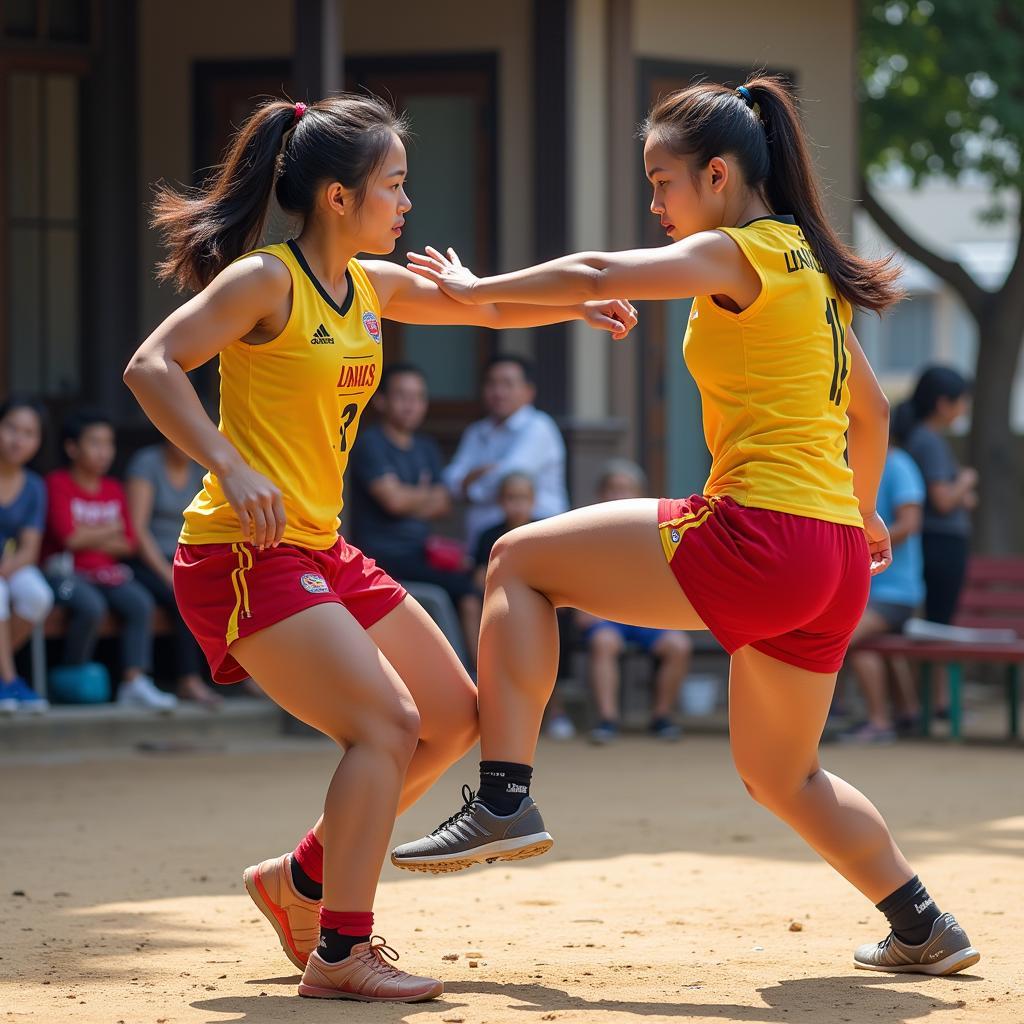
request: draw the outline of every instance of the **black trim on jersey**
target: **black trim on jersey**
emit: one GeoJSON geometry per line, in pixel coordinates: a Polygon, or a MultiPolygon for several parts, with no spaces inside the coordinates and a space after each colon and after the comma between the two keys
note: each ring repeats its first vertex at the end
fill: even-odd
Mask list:
{"type": "Polygon", "coordinates": [[[287,239],[287,245],[302,269],[326,303],[342,317],[347,315],[354,301],[355,292],[354,283],[350,272],[347,267],[345,275],[347,286],[347,294],[342,307],[338,305],[312,271],[300,249],[294,239],[287,239]]]}
{"type": "Polygon", "coordinates": [[[792,215],[784,214],[778,214],[774,215],[766,215],[755,218],[739,227],[745,228],[759,221],[767,220],[771,220],[790,225],[796,225],[796,218],[792,215]]]}

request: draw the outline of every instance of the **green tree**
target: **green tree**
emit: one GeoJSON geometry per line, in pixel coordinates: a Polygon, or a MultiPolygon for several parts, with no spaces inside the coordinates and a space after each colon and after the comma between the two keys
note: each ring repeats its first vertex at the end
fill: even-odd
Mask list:
{"type": "Polygon", "coordinates": [[[995,553],[1011,551],[1020,514],[1022,481],[1009,425],[1012,389],[1024,331],[1024,222],[1022,148],[1024,137],[1024,0],[861,0],[862,195],[864,208],[892,241],[954,289],[978,326],[974,414],[968,456],[980,475],[980,500],[976,518],[976,540],[981,549],[995,553]],[[879,201],[874,190],[879,174],[897,165],[910,170],[915,186],[930,178],[956,179],[967,172],[983,176],[992,189],[993,201],[986,217],[1013,219],[1017,229],[1017,242],[1009,275],[998,291],[982,287],[960,263],[926,245],[879,201]]]}

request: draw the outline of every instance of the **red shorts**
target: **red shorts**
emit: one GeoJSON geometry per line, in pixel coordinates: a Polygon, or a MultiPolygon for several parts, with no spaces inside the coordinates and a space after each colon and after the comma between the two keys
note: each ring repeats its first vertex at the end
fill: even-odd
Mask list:
{"type": "Polygon", "coordinates": [[[836,673],[843,663],[850,639],[865,610],[869,591],[870,557],[864,532],[858,527],[741,505],[727,497],[706,498],[698,495],[685,499],[662,499],[659,504],[659,530],[668,561],[689,601],[714,636],[730,654],[747,645],[788,664],[820,673],[836,673]]]}
{"type": "Polygon", "coordinates": [[[356,548],[340,538],[332,548],[320,551],[285,544],[260,551],[248,543],[179,545],[174,561],[174,592],[181,615],[204,652],[216,683],[236,683],[246,678],[248,674],[228,652],[231,644],[312,606],[325,603],[342,604],[365,630],[374,625],[406,597],[405,589],[356,548]]]}

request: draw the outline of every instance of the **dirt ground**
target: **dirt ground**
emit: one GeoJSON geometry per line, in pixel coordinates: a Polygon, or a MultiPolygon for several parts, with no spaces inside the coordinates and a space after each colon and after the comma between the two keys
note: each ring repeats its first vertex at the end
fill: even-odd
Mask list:
{"type": "MultiPolygon", "coordinates": [[[[1024,1019],[1024,750],[913,745],[873,750],[827,749],[825,761],[875,797],[940,906],[954,910],[984,956],[972,972],[938,980],[854,971],[849,956],[855,944],[882,936],[884,920],[861,897],[748,798],[732,772],[725,740],[699,736],[670,747],[633,737],[605,750],[576,743],[542,745],[535,791],[557,843],[547,858],[434,879],[385,869],[376,909],[379,931],[403,954],[402,967],[443,977],[447,994],[436,1002],[411,1006],[319,1002],[296,997],[297,975],[243,892],[239,875],[247,864],[292,846],[315,816],[333,761],[329,745],[296,739],[251,749],[170,756],[120,755],[0,761],[0,1024],[26,1021],[119,1024],[332,1021],[494,1024],[719,1021],[832,1024],[919,1021],[1018,1024],[1024,1019]]],[[[417,836],[457,809],[459,784],[472,781],[474,761],[466,760],[399,823],[396,840],[417,836]]]]}

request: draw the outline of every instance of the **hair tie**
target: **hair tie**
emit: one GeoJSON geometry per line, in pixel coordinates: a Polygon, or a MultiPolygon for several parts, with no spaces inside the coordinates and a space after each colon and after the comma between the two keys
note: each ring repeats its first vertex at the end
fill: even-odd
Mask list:
{"type": "Polygon", "coordinates": [[[746,86],[741,86],[736,89],[736,94],[742,98],[748,107],[752,109],[754,105],[754,101],[750,92],[746,86]]]}
{"type": "Polygon", "coordinates": [[[286,166],[286,150],[299,121],[307,109],[307,105],[298,101],[294,106],[294,119],[292,123],[284,132],[275,162],[275,181],[284,174],[286,166]]]}

